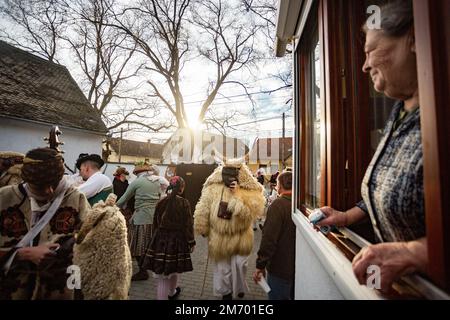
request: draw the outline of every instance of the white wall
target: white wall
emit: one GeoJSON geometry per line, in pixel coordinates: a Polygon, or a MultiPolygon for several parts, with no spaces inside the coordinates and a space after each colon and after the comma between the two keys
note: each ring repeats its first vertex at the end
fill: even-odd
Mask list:
{"type": "MultiPolygon", "coordinates": [[[[43,138],[48,136],[52,126],[23,121],[0,118],[0,150],[5,151],[5,150],[25,153],[34,148],[49,146],[43,138]]],[[[64,156],[66,164],[72,169],[75,167],[75,163],[80,153],[95,153],[101,156],[102,152],[102,141],[103,137],[99,134],[95,134],[68,128],[60,127],[62,133],[58,138],[65,143],[60,148],[65,151],[64,156]]]]}
{"type": "Polygon", "coordinates": [[[310,245],[303,235],[299,228],[297,228],[296,237],[296,267],[295,290],[295,300],[340,300],[344,298],[330,276],[328,274],[310,245]]]}
{"type": "Polygon", "coordinates": [[[337,247],[320,232],[315,231],[308,219],[301,213],[297,211],[292,217],[297,228],[296,237],[296,263],[295,286],[295,300],[327,300],[348,299],[353,300],[357,299],[372,300],[378,300],[383,298],[376,291],[365,286],[359,285],[353,272],[351,263],[337,247]]]}

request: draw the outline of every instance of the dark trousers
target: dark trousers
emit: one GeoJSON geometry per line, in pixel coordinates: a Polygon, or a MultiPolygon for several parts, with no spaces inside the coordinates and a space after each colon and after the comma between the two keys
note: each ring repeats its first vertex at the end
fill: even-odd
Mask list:
{"type": "Polygon", "coordinates": [[[267,274],[267,282],[271,290],[268,294],[269,300],[294,300],[294,281],[290,280],[286,280],[275,276],[271,274],[267,274]]]}

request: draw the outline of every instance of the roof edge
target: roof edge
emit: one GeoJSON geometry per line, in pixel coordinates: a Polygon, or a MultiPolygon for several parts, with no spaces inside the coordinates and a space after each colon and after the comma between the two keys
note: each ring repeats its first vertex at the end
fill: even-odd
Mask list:
{"type": "Polygon", "coordinates": [[[43,125],[57,125],[58,127],[82,132],[87,132],[92,133],[103,136],[107,136],[106,135],[108,131],[103,131],[105,132],[86,129],[79,128],[75,127],[71,127],[64,125],[57,124],[48,122],[33,120],[15,117],[9,116],[0,115],[0,118],[12,119],[13,120],[26,122],[38,124],[43,125]]]}

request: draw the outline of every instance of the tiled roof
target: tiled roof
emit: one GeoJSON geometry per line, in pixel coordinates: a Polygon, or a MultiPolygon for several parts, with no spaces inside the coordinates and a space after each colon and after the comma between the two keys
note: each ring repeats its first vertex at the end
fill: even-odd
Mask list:
{"type": "MultiPolygon", "coordinates": [[[[160,159],[162,158],[163,146],[162,144],[155,144],[153,143],[136,141],[132,140],[122,139],[121,151],[121,155],[132,156],[147,158],[151,158],[160,159]]],[[[110,138],[110,147],[117,153],[119,153],[120,138],[110,138]]]]}
{"type": "Polygon", "coordinates": [[[10,45],[0,40],[0,117],[8,117],[41,122],[56,125],[98,132],[106,133],[107,129],[99,114],[90,104],[65,66],[53,63],[10,45]]]}

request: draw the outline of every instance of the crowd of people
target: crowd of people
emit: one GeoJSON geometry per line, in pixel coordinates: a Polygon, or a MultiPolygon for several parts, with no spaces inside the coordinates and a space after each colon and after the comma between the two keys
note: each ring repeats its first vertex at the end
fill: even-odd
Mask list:
{"type": "MultiPolygon", "coordinates": [[[[253,248],[254,223],[265,214],[276,180],[271,180],[266,192],[263,186],[244,163],[231,161],[217,168],[205,182],[200,199],[193,211],[190,202],[182,197],[187,187],[182,177],[175,176],[167,180],[159,174],[159,167],[144,162],[136,163],[133,173],[137,178],[130,184],[127,179],[129,174],[124,167],[117,167],[113,181],[100,171],[105,163],[98,154],[80,154],[76,166],[79,172],[70,176],[65,173],[64,159],[58,151],[50,148],[40,148],[29,151],[26,155],[13,152],[1,152],[0,227],[0,299],[37,299],[128,298],[122,294],[131,287],[128,282],[148,279],[150,270],[157,282],[157,299],[176,299],[181,291],[178,282],[178,274],[194,270],[190,256],[195,247],[195,232],[207,238],[210,257],[214,264],[214,293],[224,299],[241,298],[248,292],[246,277],[249,256],[253,248]],[[99,279],[105,276],[99,272],[96,281],[94,270],[106,269],[105,254],[114,250],[121,253],[115,254],[116,264],[123,267],[122,276],[114,281],[99,279]],[[75,261],[81,266],[83,287],[72,291],[67,286],[67,270],[75,261]],[[105,284],[103,289],[93,290],[88,281],[105,284]],[[136,260],[138,271],[130,277],[132,259],[136,260]],[[116,227],[112,229],[108,226],[113,220],[116,227]],[[110,286],[111,282],[116,283],[116,287],[110,286]]],[[[269,226],[273,214],[268,210],[269,226]]]]}
{"type": "MultiPolygon", "coordinates": [[[[100,171],[104,161],[97,155],[81,154],[77,162],[78,175],[65,176],[64,161],[60,153],[50,148],[40,148],[29,151],[26,155],[14,152],[0,152],[0,299],[76,299],[76,291],[66,287],[67,269],[74,259],[84,265],[82,257],[91,257],[119,246],[121,254],[116,257],[124,267],[117,279],[105,283],[117,283],[101,295],[88,292],[95,298],[126,298],[130,280],[146,280],[150,269],[157,281],[157,299],[174,299],[179,296],[178,275],[193,270],[191,256],[196,244],[194,232],[204,237],[208,244],[209,257],[214,265],[213,289],[215,294],[226,300],[243,297],[248,291],[246,280],[249,256],[254,246],[255,221],[260,221],[262,233],[253,279],[258,282],[267,277],[270,299],[293,299],[295,264],[295,227],[291,218],[292,172],[286,171],[270,177],[268,185],[261,171],[254,176],[244,162],[227,161],[210,175],[203,186],[201,197],[193,210],[183,194],[189,187],[180,176],[174,176],[168,181],[159,175],[158,168],[147,163],[137,163],[133,172],[138,178],[128,185],[126,169],[118,167],[113,182],[100,171]],[[136,260],[139,270],[131,279],[130,256],[136,260]],[[111,233],[116,234],[120,242],[97,241],[111,233]],[[103,223],[106,234],[91,231],[103,223]],[[113,221],[117,228],[107,228],[107,221],[113,221]]],[[[370,219],[379,242],[362,249],[353,261],[354,274],[360,283],[365,284],[369,264],[381,267],[381,291],[389,291],[394,280],[413,272],[426,272],[428,262],[425,230],[421,133],[412,9],[410,1],[392,3],[383,8],[380,30],[366,29],[366,60],[363,71],[371,74],[375,90],[398,100],[386,125],[385,133],[364,178],[361,192],[363,200],[350,210],[341,212],[329,207],[320,208],[327,217],[317,225],[346,226],[361,220],[370,219]]]]}

